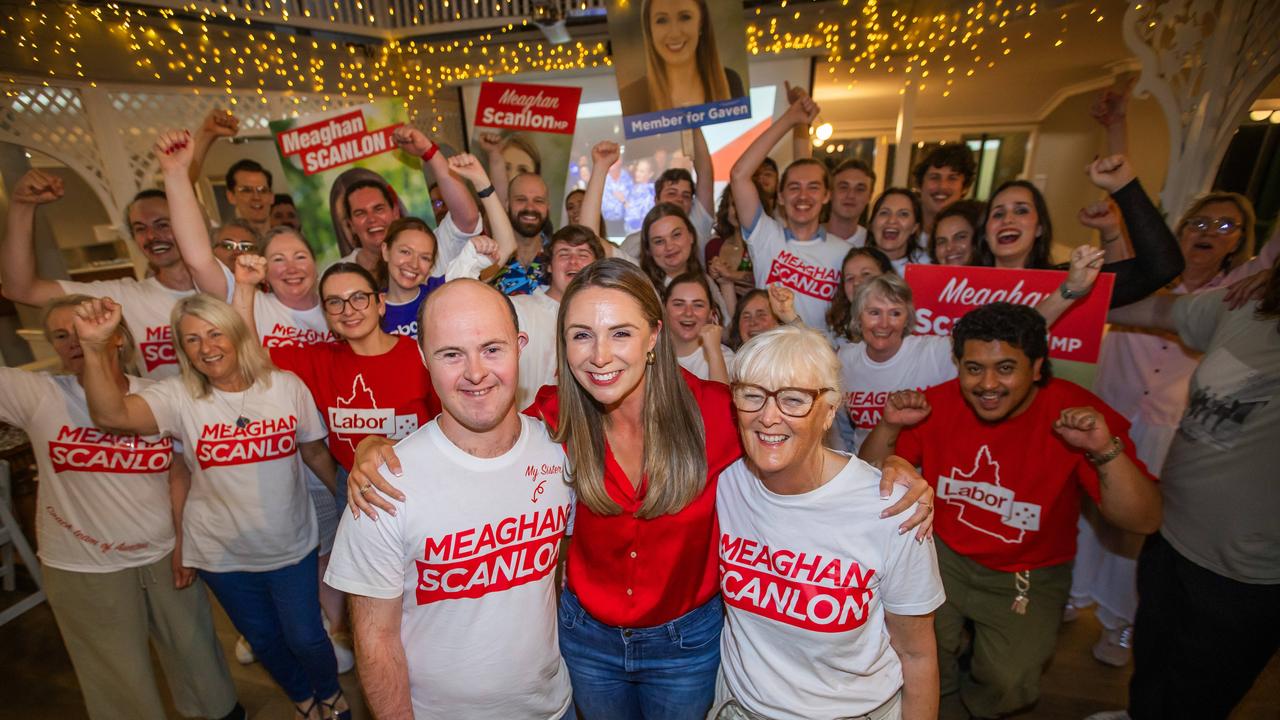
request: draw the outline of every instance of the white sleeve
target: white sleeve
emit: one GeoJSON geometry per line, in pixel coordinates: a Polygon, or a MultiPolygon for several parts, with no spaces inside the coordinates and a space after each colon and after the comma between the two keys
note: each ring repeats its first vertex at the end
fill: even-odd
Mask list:
{"type": "Polygon", "coordinates": [[[452,280],[460,278],[467,278],[478,279],[483,271],[494,264],[489,257],[481,255],[477,252],[474,245],[468,240],[460,251],[448,264],[444,272],[446,282],[452,280]]]}
{"type": "MultiPolygon", "coordinates": [[[[223,275],[226,282],[226,295],[224,299],[227,304],[231,304],[234,296],[236,282],[233,273],[226,265],[219,261],[217,264],[223,275]]],[[[255,301],[256,295],[260,293],[255,292],[255,301]]],[[[196,288],[202,291],[204,289],[196,288]]]]}
{"type": "MultiPolygon", "coordinates": [[[[914,532],[899,533],[897,527],[912,515],[916,509],[914,505],[893,518],[874,520],[882,525],[888,539],[880,586],[882,603],[886,611],[899,615],[924,615],[934,610],[944,602],[945,595],[941,579],[933,539],[917,543],[914,532]]],[[[889,502],[896,502],[905,491],[896,488],[889,502]]]]}
{"type": "Polygon", "coordinates": [[[362,515],[356,519],[344,511],[338,528],[324,582],[334,588],[352,594],[383,599],[399,598],[404,592],[405,553],[402,537],[402,522],[407,510],[403,503],[387,498],[397,509],[396,515],[381,512],[376,522],[362,515]]]}
{"type": "Polygon", "coordinates": [[[480,234],[483,227],[483,222],[478,222],[474,231],[469,233],[462,232],[454,223],[451,214],[447,213],[434,231],[437,247],[436,260],[432,275],[444,275],[446,269],[454,259],[470,245],[470,239],[480,234]]]}
{"type": "Polygon", "coordinates": [[[690,221],[694,227],[697,244],[697,256],[700,260],[705,257],[705,249],[712,235],[715,219],[695,196],[690,217],[690,221]]]}
{"type": "Polygon", "coordinates": [[[0,367],[0,420],[19,427],[30,425],[30,419],[38,410],[43,402],[55,402],[56,391],[52,383],[46,375],[12,368],[0,367]]]}
{"type": "Polygon", "coordinates": [[[293,373],[286,371],[279,371],[273,374],[272,382],[286,382],[289,387],[289,392],[292,396],[298,419],[297,438],[299,442],[310,442],[327,438],[328,432],[314,402],[312,395],[303,382],[293,373]]]}
{"type": "Polygon", "coordinates": [[[768,277],[773,262],[785,247],[785,236],[779,223],[764,212],[762,206],[755,222],[748,233],[744,225],[743,237],[751,256],[756,288],[766,288],[768,277]]]}
{"type": "Polygon", "coordinates": [[[927,350],[924,354],[929,364],[932,377],[936,378],[933,384],[940,384],[957,377],[958,373],[956,365],[953,359],[953,344],[950,336],[926,336],[927,350]]]}
{"type": "Polygon", "coordinates": [[[181,426],[181,418],[184,411],[191,412],[191,407],[183,407],[190,404],[185,402],[188,398],[181,376],[175,376],[151,384],[139,390],[136,394],[148,403],[160,432],[169,434],[175,437],[182,437],[181,426]]]}

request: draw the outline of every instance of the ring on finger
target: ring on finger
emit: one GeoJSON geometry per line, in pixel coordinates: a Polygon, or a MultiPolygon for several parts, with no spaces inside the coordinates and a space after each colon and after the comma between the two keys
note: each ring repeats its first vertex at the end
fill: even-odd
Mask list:
{"type": "Polygon", "coordinates": [[[359,490],[359,494],[363,495],[372,489],[372,485],[367,483],[359,490]]]}

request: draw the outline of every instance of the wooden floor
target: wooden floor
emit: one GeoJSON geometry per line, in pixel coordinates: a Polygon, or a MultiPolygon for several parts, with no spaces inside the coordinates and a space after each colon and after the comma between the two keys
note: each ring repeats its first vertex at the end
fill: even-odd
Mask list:
{"type": "MultiPolygon", "coordinates": [[[[87,717],[74,674],[47,603],[0,628],[0,720],[81,720],[87,717]]],[[[1104,666],[1093,660],[1089,649],[1098,636],[1099,626],[1088,611],[1079,620],[1063,628],[1058,649],[1042,685],[1042,697],[1035,707],[1017,717],[1051,720],[1079,720],[1096,711],[1124,707],[1129,670],[1104,666]]],[[[253,720],[288,720],[293,717],[291,705],[258,664],[241,666],[231,659],[231,669],[241,700],[253,720]]],[[[1280,655],[1276,655],[1238,710],[1232,716],[1232,720],[1280,720],[1280,655]]],[[[360,699],[356,674],[343,675],[342,685],[353,706],[355,719],[362,720],[369,717],[360,699]]],[[[234,658],[235,633],[225,615],[217,608],[216,625],[228,658],[234,658]]],[[[958,720],[968,717],[954,695],[942,699],[942,720],[958,720]]],[[[8,606],[19,595],[0,592],[0,608],[8,606]]],[[[180,717],[170,709],[171,717],[180,717]]]]}

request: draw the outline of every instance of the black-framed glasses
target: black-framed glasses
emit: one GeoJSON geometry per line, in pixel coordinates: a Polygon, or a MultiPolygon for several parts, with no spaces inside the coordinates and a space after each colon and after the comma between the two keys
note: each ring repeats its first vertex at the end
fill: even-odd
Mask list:
{"type": "Polygon", "coordinates": [[[255,251],[257,245],[250,241],[239,242],[231,240],[221,240],[215,244],[218,248],[232,252],[246,253],[255,251]]]}
{"type": "Polygon", "coordinates": [[[345,298],[335,296],[331,296],[324,298],[323,303],[324,310],[327,314],[335,316],[340,315],[344,312],[346,304],[350,304],[353,310],[359,311],[367,309],[370,305],[373,297],[371,293],[358,291],[345,298]]]}
{"type": "Polygon", "coordinates": [[[762,410],[769,398],[773,398],[780,412],[790,417],[803,418],[811,413],[818,397],[834,389],[829,387],[814,389],[794,387],[785,387],[770,391],[760,386],[747,383],[733,383],[731,387],[733,404],[737,410],[745,412],[757,412],[762,410]]]}
{"type": "Polygon", "coordinates": [[[1187,222],[1188,226],[1202,232],[1212,231],[1219,235],[1228,235],[1242,227],[1242,225],[1229,218],[1221,217],[1212,219],[1204,216],[1190,218],[1187,222]]]}

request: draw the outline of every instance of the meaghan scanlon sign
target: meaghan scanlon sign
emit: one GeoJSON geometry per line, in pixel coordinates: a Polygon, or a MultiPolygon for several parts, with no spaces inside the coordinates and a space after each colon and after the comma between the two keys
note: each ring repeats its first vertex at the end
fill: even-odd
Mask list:
{"type": "MultiPolygon", "coordinates": [[[[1058,289],[1067,276],[1067,272],[1051,270],[1015,270],[995,268],[922,265],[907,265],[905,278],[912,289],[916,310],[915,333],[925,335],[949,335],[955,321],[976,307],[999,301],[1034,306],[1058,289]]],[[[1114,283],[1114,274],[1102,273],[1087,296],[1078,300],[1050,329],[1050,358],[1093,364],[1097,361],[1114,283]]]]}

